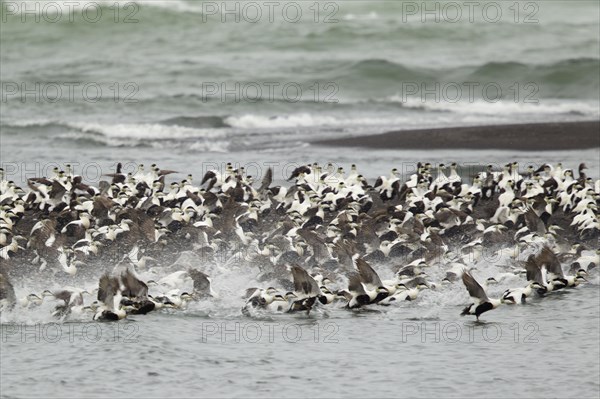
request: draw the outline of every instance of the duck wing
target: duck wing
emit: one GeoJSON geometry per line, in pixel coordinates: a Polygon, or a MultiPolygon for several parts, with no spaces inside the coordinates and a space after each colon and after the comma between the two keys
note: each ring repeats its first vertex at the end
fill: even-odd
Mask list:
{"type": "Polygon", "coordinates": [[[477,299],[481,302],[485,302],[490,301],[486,294],[483,288],[474,278],[469,272],[465,270],[462,276],[462,280],[469,293],[472,298],[477,299]]]}
{"type": "Polygon", "coordinates": [[[296,292],[305,294],[307,296],[311,297],[320,295],[320,290],[318,285],[314,279],[301,267],[297,265],[292,265],[292,273],[294,284],[294,288],[296,292]]]}
{"type": "Polygon", "coordinates": [[[362,258],[358,257],[355,261],[355,265],[358,271],[363,283],[370,285],[376,288],[384,286],[380,278],[373,268],[362,258]]]}
{"type": "Polygon", "coordinates": [[[555,253],[547,246],[544,246],[542,250],[538,256],[537,256],[536,260],[539,265],[546,266],[547,272],[552,273],[560,278],[564,278],[564,274],[559,260],[555,253]]]}

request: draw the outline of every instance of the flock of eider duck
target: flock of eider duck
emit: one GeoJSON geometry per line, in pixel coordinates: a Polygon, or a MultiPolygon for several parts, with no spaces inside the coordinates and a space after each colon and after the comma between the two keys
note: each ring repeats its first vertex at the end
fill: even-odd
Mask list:
{"type": "Polygon", "coordinates": [[[329,164],[322,168],[317,163],[296,168],[288,179],[289,185],[274,185],[272,169],[268,169],[259,183],[229,163],[224,171],[208,171],[198,185],[189,174],[186,179],[168,184],[167,176],[178,172],[140,166],[136,173],[123,174],[120,166],[96,187],[87,184],[67,166],[64,171],[55,169],[52,177],[29,178],[24,188],[0,175],[0,298],[3,311],[22,311],[52,300],[53,315],[59,318],[88,314],[94,320],[120,320],[131,314],[145,314],[163,308],[182,309],[192,301],[218,300],[218,287],[213,286],[209,273],[220,266],[258,271],[255,280],[264,287],[253,287],[239,293],[242,314],[305,312],[332,306],[351,309],[378,306],[393,306],[417,298],[422,289],[439,290],[462,281],[473,301],[461,313],[478,317],[503,303],[524,305],[530,297],[542,297],[586,283],[598,264],[600,182],[585,176],[586,165],[581,163],[577,174],[559,164],[519,170],[517,162],[496,170],[490,165],[474,175],[461,177],[455,164],[449,166],[418,163],[416,172],[403,182],[397,170],[370,183],[352,166],[350,173],[329,164]],[[486,262],[485,252],[505,250],[526,254],[522,260],[515,255],[500,274],[480,283],[472,276],[477,262],[486,262]],[[13,283],[26,278],[65,283],[63,289],[16,297],[13,283]],[[517,287],[507,289],[497,300],[489,297],[485,288],[505,275],[523,280],[517,287]],[[199,256],[201,262],[178,271],[175,256],[188,250],[199,256]],[[78,275],[98,282],[95,289],[75,288],[78,275]],[[379,277],[383,269],[394,272],[392,280],[379,277]],[[439,271],[445,277],[431,282],[432,271],[439,271]]]}

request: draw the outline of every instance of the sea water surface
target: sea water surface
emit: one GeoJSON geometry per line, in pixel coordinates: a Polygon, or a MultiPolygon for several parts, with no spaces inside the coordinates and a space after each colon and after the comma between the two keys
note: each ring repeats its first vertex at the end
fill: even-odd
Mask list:
{"type": "Polygon", "coordinates": [[[34,160],[52,161],[65,154],[75,159],[81,151],[88,157],[101,156],[118,148],[128,148],[131,160],[146,155],[159,163],[163,157],[214,158],[219,154],[276,151],[299,157],[314,153],[307,143],[322,138],[371,134],[390,130],[503,123],[591,120],[600,118],[600,40],[598,34],[599,3],[595,1],[481,2],[473,10],[445,1],[433,3],[433,15],[423,2],[383,1],[279,1],[270,13],[265,1],[248,8],[243,2],[161,1],[79,1],[70,7],[67,2],[39,1],[38,15],[12,2],[2,0],[0,47],[3,102],[0,118],[2,161],[31,160],[21,147],[42,146],[34,160]]]}
{"type": "Polygon", "coordinates": [[[101,397],[108,393],[133,397],[157,397],[174,396],[209,397],[285,396],[294,397],[363,397],[367,396],[420,397],[463,397],[466,392],[477,397],[596,397],[600,388],[599,347],[599,293],[597,282],[558,294],[522,306],[505,306],[484,315],[480,323],[459,316],[461,305],[469,298],[463,286],[451,288],[444,293],[426,292],[416,301],[391,308],[354,312],[338,309],[308,317],[280,315],[256,319],[222,315],[217,304],[176,314],[153,314],[128,318],[117,323],[97,323],[86,321],[67,323],[21,321],[2,324],[2,395],[7,398],[32,396],[32,386],[46,397],[101,397]]]}

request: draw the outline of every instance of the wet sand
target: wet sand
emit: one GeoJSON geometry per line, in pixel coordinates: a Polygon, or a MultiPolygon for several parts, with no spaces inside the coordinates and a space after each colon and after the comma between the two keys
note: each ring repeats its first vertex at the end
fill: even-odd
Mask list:
{"type": "Polygon", "coordinates": [[[395,131],[376,135],[325,140],[312,142],[317,145],[344,147],[363,147],[373,149],[494,149],[528,151],[566,150],[587,149],[600,147],[600,121],[584,122],[546,123],[460,127],[395,131]]]}

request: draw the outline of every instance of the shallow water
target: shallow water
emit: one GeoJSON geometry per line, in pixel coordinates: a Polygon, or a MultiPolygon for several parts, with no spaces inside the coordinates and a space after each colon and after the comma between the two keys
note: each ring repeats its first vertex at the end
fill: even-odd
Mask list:
{"type": "MultiPolygon", "coordinates": [[[[97,397],[106,393],[108,384],[111,393],[135,397],[193,396],[198,397],[245,397],[249,395],[332,397],[388,396],[459,397],[465,394],[487,397],[596,397],[600,388],[599,348],[600,340],[598,328],[600,317],[598,285],[591,284],[536,300],[525,306],[504,306],[482,316],[482,322],[460,317],[461,305],[439,305],[430,309],[433,293],[425,294],[414,302],[391,308],[354,312],[337,309],[313,317],[281,315],[263,319],[240,317],[214,318],[189,310],[184,314],[153,314],[128,318],[118,323],[75,323],[30,325],[2,324],[2,397],[30,396],[32,384],[47,397],[97,397]]],[[[462,287],[456,287],[457,302],[468,298],[462,287]]]]}

